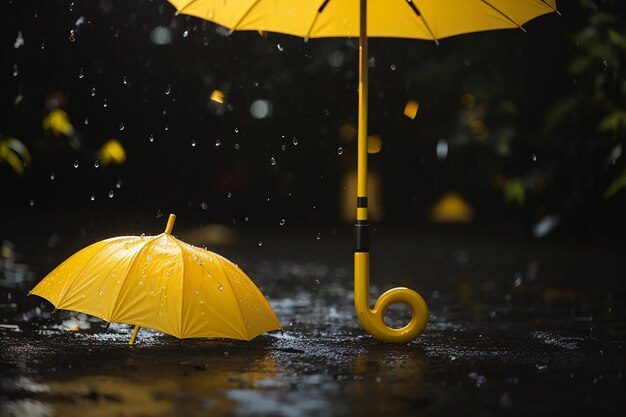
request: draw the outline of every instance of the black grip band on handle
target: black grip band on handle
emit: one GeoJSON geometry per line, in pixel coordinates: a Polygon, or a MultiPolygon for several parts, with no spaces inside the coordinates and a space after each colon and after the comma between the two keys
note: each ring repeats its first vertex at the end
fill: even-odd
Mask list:
{"type": "Polygon", "coordinates": [[[370,252],[370,226],[366,221],[358,220],[355,224],[355,252],[370,252]]]}

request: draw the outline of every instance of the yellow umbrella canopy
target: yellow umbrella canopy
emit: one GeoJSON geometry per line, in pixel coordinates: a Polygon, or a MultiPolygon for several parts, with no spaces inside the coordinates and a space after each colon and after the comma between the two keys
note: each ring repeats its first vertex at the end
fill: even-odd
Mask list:
{"type": "Polygon", "coordinates": [[[98,317],[108,322],[122,322],[136,325],[130,344],[133,343],[139,327],[151,328],[181,338],[205,337],[250,340],[265,332],[282,328],[269,303],[254,284],[239,267],[219,255],[182,242],[170,235],[176,217],[171,214],[165,232],[156,236],[130,236],[107,239],[88,246],[67,259],[40,282],[31,292],[48,300],[58,309],[77,311],[98,317]]]}
{"type": "Polygon", "coordinates": [[[176,7],[177,12],[209,20],[231,29],[276,32],[308,38],[333,37],[359,37],[359,89],[357,170],[356,239],[354,261],[355,308],[361,324],[372,335],[383,342],[406,343],[417,337],[426,327],[429,315],[426,303],[418,293],[407,288],[395,288],[386,292],[370,308],[369,279],[369,261],[370,243],[367,216],[367,194],[368,46],[367,37],[384,37],[422,39],[438,42],[442,38],[479,31],[514,28],[525,30],[522,25],[532,19],[547,13],[556,12],[556,0],[238,0],[168,0],[176,7]],[[391,328],[384,323],[385,311],[394,303],[404,303],[412,310],[412,318],[407,325],[399,329],[391,328]]]}

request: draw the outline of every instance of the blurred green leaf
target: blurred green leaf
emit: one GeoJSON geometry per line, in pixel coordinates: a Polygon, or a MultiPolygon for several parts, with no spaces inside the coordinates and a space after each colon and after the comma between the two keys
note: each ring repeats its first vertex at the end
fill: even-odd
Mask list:
{"type": "Polygon", "coordinates": [[[604,196],[606,200],[614,196],[618,191],[626,186],[626,168],[624,168],[612,182],[606,190],[604,196]]]}
{"type": "Polygon", "coordinates": [[[600,122],[598,126],[598,131],[602,132],[607,131],[617,132],[621,126],[626,126],[626,111],[622,110],[615,110],[604,117],[600,122]]]}
{"type": "Polygon", "coordinates": [[[552,107],[548,113],[546,118],[545,129],[545,133],[551,132],[561,125],[566,117],[575,110],[578,105],[578,100],[573,97],[568,97],[558,102],[552,107]]]}
{"type": "Polygon", "coordinates": [[[526,197],[526,193],[524,181],[520,179],[511,179],[506,182],[503,188],[503,193],[505,202],[510,203],[515,203],[519,206],[525,205],[526,197]]]}

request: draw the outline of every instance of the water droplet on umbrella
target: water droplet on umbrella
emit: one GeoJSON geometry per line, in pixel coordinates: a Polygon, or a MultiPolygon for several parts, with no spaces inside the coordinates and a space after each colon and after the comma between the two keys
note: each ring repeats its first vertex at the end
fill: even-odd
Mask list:
{"type": "Polygon", "coordinates": [[[196,146],[196,141],[195,140],[191,140],[191,146],[194,147],[196,146]]]}
{"type": "Polygon", "coordinates": [[[281,219],[279,223],[281,226],[285,225],[285,221],[286,223],[285,219],[281,219]]]}
{"type": "Polygon", "coordinates": [[[219,291],[222,291],[223,290],[223,286],[221,285],[219,285],[218,288],[219,291]]]}
{"type": "Polygon", "coordinates": [[[77,160],[75,160],[74,165],[73,163],[74,168],[78,168],[79,166],[79,161],[77,160]]]}
{"type": "Polygon", "coordinates": [[[146,258],[148,261],[152,261],[153,257],[151,254],[148,254],[146,257],[146,258]]]}
{"type": "Polygon", "coordinates": [[[293,145],[297,146],[298,144],[298,139],[295,137],[292,139],[293,145]]]}
{"type": "Polygon", "coordinates": [[[84,77],[84,69],[82,66],[80,69],[79,75],[79,79],[85,78],[84,77]]]}
{"type": "Polygon", "coordinates": [[[55,178],[55,173],[53,172],[51,172],[50,177],[51,180],[54,180],[55,178]]]}
{"type": "Polygon", "coordinates": [[[263,244],[263,242],[261,241],[260,242],[259,240],[258,245],[260,248],[263,244]]]}
{"type": "Polygon", "coordinates": [[[94,166],[95,168],[99,168],[100,164],[99,160],[96,159],[94,162],[94,166]]]}
{"type": "Polygon", "coordinates": [[[204,304],[204,300],[200,300],[199,303],[199,304],[203,305],[204,304]]]}
{"type": "Polygon", "coordinates": [[[319,240],[321,239],[321,233],[317,233],[316,235],[316,239],[319,240]]]}
{"type": "Polygon", "coordinates": [[[138,283],[141,287],[142,285],[143,287],[144,283],[143,281],[139,281],[138,283]]]}
{"type": "Polygon", "coordinates": [[[108,192],[108,197],[111,198],[115,197],[114,196],[114,192],[115,191],[111,190],[108,192]]]}
{"type": "Polygon", "coordinates": [[[150,143],[154,142],[154,138],[155,139],[153,134],[150,134],[149,138],[149,142],[152,142],[150,143]]]}
{"type": "Polygon", "coordinates": [[[171,270],[167,270],[166,272],[166,276],[169,276],[167,277],[171,276],[172,271],[171,270]]]}
{"type": "Polygon", "coordinates": [[[273,157],[271,158],[270,159],[270,163],[272,166],[276,165],[276,161],[274,157],[273,157]]]}
{"type": "Polygon", "coordinates": [[[165,94],[168,95],[171,93],[171,86],[169,83],[165,91],[165,94]]]}
{"type": "Polygon", "coordinates": [[[70,30],[69,37],[70,42],[74,42],[76,39],[75,32],[72,28],[72,30],[70,30]]]}
{"type": "Polygon", "coordinates": [[[104,291],[100,291],[99,294],[99,296],[103,296],[104,295],[104,291]]]}
{"type": "Polygon", "coordinates": [[[217,147],[221,146],[221,144],[220,140],[216,140],[215,145],[217,147]]]}
{"type": "Polygon", "coordinates": [[[343,153],[343,149],[342,147],[338,147],[337,153],[339,154],[337,155],[342,155],[343,153]]]}

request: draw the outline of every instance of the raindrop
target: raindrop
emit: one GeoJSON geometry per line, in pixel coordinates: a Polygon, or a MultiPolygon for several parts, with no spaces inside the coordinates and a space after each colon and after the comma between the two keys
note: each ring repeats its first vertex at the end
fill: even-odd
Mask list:
{"type": "Polygon", "coordinates": [[[108,197],[111,198],[115,197],[114,196],[114,192],[115,191],[111,190],[108,192],[108,197]]]}
{"type": "Polygon", "coordinates": [[[316,239],[319,240],[321,239],[321,233],[317,233],[316,235],[316,239]]]}
{"type": "Polygon", "coordinates": [[[396,66],[395,64],[391,64],[390,68],[393,72],[394,71],[396,70],[396,66]]]}
{"type": "Polygon", "coordinates": [[[249,217],[247,216],[245,216],[244,221],[248,222],[249,221],[249,217]]]}
{"type": "Polygon", "coordinates": [[[208,208],[208,204],[206,202],[202,202],[200,205],[202,210],[207,210],[208,208]]]}
{"type": "Polygon", "coordinates": [[[273,157],[270,158],[270,163],[272,166],[276,165],[276,159],[273,157]]]}
{"type": "Polygon", "coordinates": [[[338,147],[337,153],[339,154],[337,155],[342,155],[343,153],[343,149],[342,147],[338,147]]]}
{"type": "Polygon", "coordinates": [[[154,142],[154,138],[155,139],[153,134],[150,134],[149,138],[149,142],[152,142],[150,143],[154,142]]]}
{"type": "Polygon", "coordinates": [[[292,140],[294,146],[297,146],[298,144],[298,140],[295,136],[292,140]]]}
{"type": "Polygon", "coordinates": [[[260,242],[259,240],[258,245],[260,248],[263,244],[263,242],[261,241],[260,242]]]}
{"type": "Polygon", "coordinates": [[[234,130],[235,133],[238,133],[239,131],[238,127],[237,129],[236,127],[234,130]]]}
{"type": "Polygon", "coordinates": [[[448,152],[448,144],[446,140],[444,139],[440,139],[437,144],[436,149],[436,154],[438,159],[440,160],[444,160],[447,158],[448,152]]]}
{"type": "Polygon", "coordinates": [[[316,285],[319,285],[320,283],[320,282],[319,278],[316,278],[315,281],[316,285]]]}
{"type": "Polygon", "coordinates": [[[163,215],[163,214],[161,210],[157,210],[156,214],[156,218],[158,219],[164,216],[163,215]]]}
{"type": "Polygon", "coordinates": [[[168,84],[168,85],[165,91],[165,94],[168,95],[171,93],[171,84],[168,84]]]}
{"type": "Polygon", "coordinates": [[[70,42],[74,42],[76,39],[75,32],[72,28],[72,30],[70,30],[69,38],[70,42]]]}
{"type": "Polygon", "coordinates": [[[94,162],[94,166],[95,168],[99,168],[100,164],[99,160],[96,159],[94,162]]]}
{"type": "Polygon", "coordinates": [[[183,33],[183,37],[186,38],[188,37],[189,33],[188,29],[187,31],[186,29],[183,33]]]}
{"type": "Polygon", "coordinates": [[[281,148],[281,150],[285,151],[286,150],[286,146],[284,145],[282,145],[281,148]]]}
{"type": "Polygon", "coordinates": [[[215,145],[215,147],[219,147],[221,144],[220,140],[216,140],[215,145]]]}
{"type": "Polygon", "coordinates": [[[35,203],[34,200],[31,199],[29,202],[29,204],[32,208],[33,207],[35,203]]]}
{"type": "Polygon", "coordinates": [[[122,179],[119,179],[116,184],[116,188],[119,189],[121,188],[122,184],[122,179]]]}
{"type": "Polygon", "coordinates": [[[121,131],[123,131],[125,127],[123,122],[120,122],[119,129],[121,131]]]}
{"type": "Polygon", "coordinates": [[[73,163],[74,168],[78,168],[79,166],[79,161],[77,160],[75,160],[74,165],[73,163]]]}
{"type": "Polygon", "coordinates": [[[13,67],[14,71],[13,72],[13,77],[18,77],[16,76],[20,73],[19,72],[17,64],[14,64],[13,67]]]}
{"type": "Polygon", "coordinates": [[[160,45],[165,45],[170,43],[172,39],[172,34],[170,29],[166,27],[162,26],[156,26],[151,32],[150,37],[153,43],[160,45]]]}
{"type": "Polygon", "coordinates": [[[234,149],[237,150],[241,149],[240,148],[240,145],[237,143],[234,144],[234,149]]]}
{"type": "Polygon", "coordinates": [[[24,45],[24,39],[21,31],[18,31],[17,37],[14,43],[14,48],[16,49],[23,45],[24,45]]]}
{"type": "Polygon", "coordinates": [[[51,172],[50,177],[51,180],[54,180],[55,178],[55,173],[53,172],[51,172]]]}
{"type": "Polygon", "coordinates": [[[191,146],[194,147],[196,146],[196,141],[192,139],[191,142],[191,146]]]}
{"type": "Polygon", "coordinates": [[[284,52],[284,47],[279,44],[277,44],[277,49],[282,52],[283,50],[284,52]]]}
{"type": "Polygon", "coordinates": [[[78,75],[79,79],[85,78],[84,77],[84,69],[85,68],[81,67],[79,73],[79,77],[78,75]]]}
{"type": "Polygon", "coordinates": [[[281,226],[285,225],[286,222],[285,219],[281,219],[279,223],[281,226]]]}
{"type": "Polygon", "coordinates": [[[608,68],[608,63],[606,59],[604,60],[603,61],[603,66],[605,72],[608,68]]]}
{"type": "Polygon", "coordinates": [[[222,291],[223,290],[223,286],[221,285],[219,285],[218,288],[219,291],[222,291]]]}
{"type": "Polygon", "coordinates": [[[231,198],[232,194],[233,193],[229,192],[227,194],[227,198],[231,198]]]}
{"type": "Polygon", "coordinates": [[[108,106],[107,99],[104,99],[103,106],[105,108],[108,106]]]}
{"type": "Polygon", "coordinates": [[[84,120],[84,125],[87,126],[89,122],[88,119],[87,115],[84,120]]]}
{"type": "Polygon", "coordinates": [[[263,119],[271,116],[272,112],[272,106],[270,102],[266,100],[257,100],[252,103],[250,109],[250,113],[254,118],[259,119],[263,119]]]}
{"type": "Polygon", "coordinates": [[[94,193],[92,193],[90,197],[91,202],[92,201],[95,201],[96,197],[94,193]]]}
{"type": "Polygon", "coordinates": [[[92,85],[91,91],[91,95],[92,97],[95,96],[96,92],[96,89],[95,85],[92,85]]]}
{"type": "Polygon", "coordinates": [[[169,127],[166,123],[164,126],[164,131],[168,131],[169,129],[169,127]]]}
{"type": "Polygon", "coordinates": [[[123,83],[124,85],[128,85],[128,81],[126,76],[124,76],[123,79],[123,83]]]}
{"type": "Polygon", "coordinates": [[[532,161],[535,162],[536,162],[537,158],[536,154],[534,152],[532,155],[532,161]]]}

